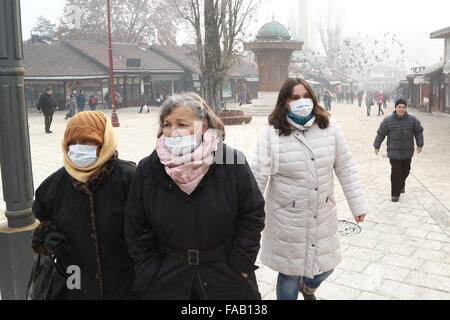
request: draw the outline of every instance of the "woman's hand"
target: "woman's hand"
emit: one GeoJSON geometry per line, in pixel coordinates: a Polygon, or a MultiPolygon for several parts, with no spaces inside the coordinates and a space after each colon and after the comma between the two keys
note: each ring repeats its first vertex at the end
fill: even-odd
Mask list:
{"type": "Polygon", "coordinates": [[[363,214],[365,215],[362,215],[356,218],[355,219],[358,224],[364,222],[364,220],[367,214],[363,214]]]}
{"type": "Polygon", "coordinates": [[[247,279],[248,278],[248,274],[244,273],[241,273],[244,278],[247,279]]]}

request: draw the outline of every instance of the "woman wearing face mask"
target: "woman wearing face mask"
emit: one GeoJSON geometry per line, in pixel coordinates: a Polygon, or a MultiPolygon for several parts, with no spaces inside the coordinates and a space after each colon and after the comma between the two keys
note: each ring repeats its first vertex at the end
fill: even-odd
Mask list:
{"type": "Polygon", "coordinates": [[[333,172],[338,177],[353,215],[358,223],[363,222],[368,210],[350,152],[343,135],[337,124],[323,108],[318,105],[313,91],[307,82],[301,79],[288,79],[281,89],[275,109],[269,118],[269,126],[265,127],[258,142],[251,166],[260,189],[265,193],[267,219],[262,238],[261,262],[279,273],[277,283],[277,299],[282,300],[297,300],[299,289],[306,300],[315,300],[315,292],[322,282],[330,275],[341,260],[338,230],[338,223],[334,193],[333,172]]]}
{"type": "Polygon", "coordinates": [[[67,288],[58,294],[58,299],[126,299],[134,297],[131,290],[134,279],[134,264],[128,253],[124,237],[124,209],[130,186],[135,173],[135,163],[118,160],[117,141],[113,127],[104,114],[98,111],[81,112],[73,117],[67,125],[62,146],[65,165],[45,180],[37,190],[33,208],[34,215],[42,222],[32,235],[32,247],[35,252],[45,256],[56,255],[58,263],[65,270],[72,265],[79,268],[80,286],[74,289],[67,288]]]}
{"type": "Polygon", "coordinates": [[[260,245],[260,234],[264,225],[264,200],[243,154],[221,143],[225,135],[223,123],[196,93],[169,96],[161,108],[160,127],[156,149],[150,156],[142,160],[138,166],[126,208],[126,237],[130,253],[136,264],[136,277],[135,288],[143,299],[185,300],[194,299],[230,300],[261,299],[255,277],[255,263],[260,245]]]}

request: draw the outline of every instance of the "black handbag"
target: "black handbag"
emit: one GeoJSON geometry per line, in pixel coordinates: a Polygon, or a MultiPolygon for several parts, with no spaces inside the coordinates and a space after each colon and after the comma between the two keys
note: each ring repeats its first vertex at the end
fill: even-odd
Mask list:
{"type": "Polygon", "coordinates": [[[56,257],[52,256],[48,257],[39,255],[33,266],[27,288],[27,300],[54,300],[61,299],[61,294],[67,287],[67,275],[61,266],[56,261],[56,257]]]}

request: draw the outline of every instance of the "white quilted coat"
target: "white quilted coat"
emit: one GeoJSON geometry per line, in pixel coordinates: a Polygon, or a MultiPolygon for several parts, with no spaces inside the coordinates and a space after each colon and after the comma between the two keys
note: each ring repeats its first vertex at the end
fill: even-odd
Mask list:
{"type": "Polygon", "coordinates": [[[365,202],[359,178],[351,158],[351,154],[341,131],[334,119],[330,119],[329,127],[323,130],[319,128],[314,119],[304,126],[298,125],[288,118],[289,123],[297,129],[289,136],[279,137],[272,126],[266,126],[261,133],[256,150],[252,158],[251,166],[258,184],[266,199],[266,226],[262,237],[261,262],[273,270],[292,276],[305,276],[310,278],[333,269],[341,262],[340,244],[338,232],[337,215],[334,192],[333,169],[340,182],[354,218],[368,213],[368,208],[365,202]]]}

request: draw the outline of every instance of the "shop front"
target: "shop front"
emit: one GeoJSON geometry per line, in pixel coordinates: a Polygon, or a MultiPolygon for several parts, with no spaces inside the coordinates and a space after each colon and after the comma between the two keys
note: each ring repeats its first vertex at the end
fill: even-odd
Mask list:
{"type": "Polygon", "coordinates": [[[58,107],[64,107],[66,102],[66,81],[60,81],[38,80],[25,80],[25,94],[26,104],[27,108],[36,108],[40,97],[46,90],[48,88],[52,89],[55,103],[58,107]]]}
{"type": "Polygon", "coordinates": [[[153,99],[153,103],[160,104],[162,103],[162,100],[167,98],[167,96],[175,94],[175,93],[183,91],[183,86],[181,78],[179,74],[173,75],[151,74],[151,91],[153,99]],[[163,99],[160,98],[162,95],[163,99]]]}

